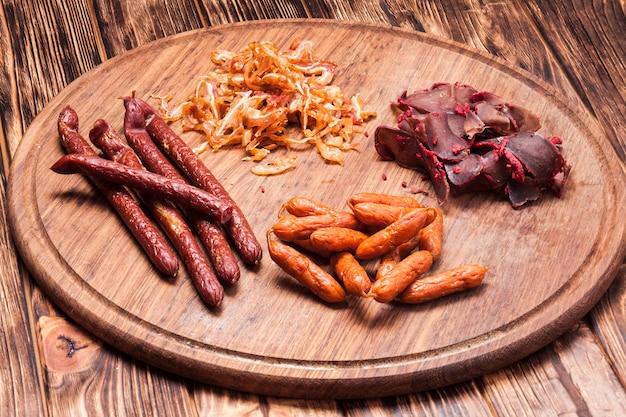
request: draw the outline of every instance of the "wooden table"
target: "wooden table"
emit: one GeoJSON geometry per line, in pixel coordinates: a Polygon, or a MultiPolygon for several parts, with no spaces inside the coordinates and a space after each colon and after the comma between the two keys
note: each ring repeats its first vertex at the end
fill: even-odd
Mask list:
{"type": "Polygon", "coordinates": [[[432,2],[314,1],[170,1],[164,5],[152,2],[22,2],[6,0],[2,3],[0,42],[3,52],[0,74],[2,118],[2,180],[0,192],[2,229],[0,247],[2,353],[0,357],[0,415],[104,415],[174,415],[178,416],[271,415],[569,415],[620,416],[626,414],[626,308],[626,269],[622,268],[605,296],[583,319],[548,346],[511,366],[475,379],[444,388],[390,398],[342,401],[316,401],[275,398],[224,390],[169,374],[121,353],[82,330],[47,298],[25,269],[13,245],[6,219],[6,187],[12,157],[30,123],[50,100],[73,80],[110,58],[148,42],[189,30],[240,21],[285,18],[320,18],[360,21],[398,27],[422,32],[461,43],[496,56],[535,75],[559,91],[578,110],[592,114],[622,160],[626,157],[626,87],[626,4],[622,1],[547,1],[513,2],[443,1],[432,2]]]}

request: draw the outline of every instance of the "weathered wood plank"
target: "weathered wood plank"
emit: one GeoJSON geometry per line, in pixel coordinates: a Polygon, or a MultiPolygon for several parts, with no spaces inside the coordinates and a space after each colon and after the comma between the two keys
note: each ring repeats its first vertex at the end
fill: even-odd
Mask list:
{"type": "Polygon", "coordinates": [[[157,39],[206,26],[206,19],[195,6],[195,2],[184,0],[176,0],[163,3],[143,0],[126,2],[104,0],[95,2],[92,22],[97,28],[102,40],[107,59],[157,39]]]}
{"type": "Polygon", "coordinates": [[[593,334],[585,322],[581,321],[579,326],[564,334],[552,344],[526,359],[503,370],[484,377],[484,392],[490,399],[498,416],[543,415],[548,409],[559,410],[561,414],[601,416],[620,416],[626,414],[626,395],[603,352],[596,342],[593,334]]]}
{"type": "Polygon", "coordinates": [[[626,14],[623,1],[590,1],[578,0],[559,2],[536,0],[528,2],[532,19],[542,27],[542,33],[553,54],[567,74],[576,92],[597,118],[621,158],[626,157],[626,120],[622,112],[626,105],[626,61],[625,57],[626,45],[626,14]]]}
{"type": "MultiPolygon", "coordinates": [[[[107,58],[159,37],[198,27],[243,20],[280,17],[322,17],[380,22],[420,30],[469,44],[513,62],[556,86],[574,101],[573,91],[587,97],[588,104],[623,144],[623,120],[618,109],[624,108],[622,88],[621,100],[615,92],[623,82],[623,33],[624,11],[616,1],[563,5],[584,10],[592,16],[588,22],[558,20],[561,13],[557,5],[538,3],[532,10],[542,27],[545,18],[556,18],[559,24],[538,36],[530,26],[521,27],[522,33],[516,31],[525,19],[520,9],[511,13],[503,3],[472,2],[464,6],[456,2],[443,2],[433,5],[429,2],[365,2],[334,9],[322,1],[261,4],[257,1],[235,8],[230,1],[212,1],[196,14],[193,7],[182,1],[168,10],[151,9],[144,3],[128,7],[138,14],[133,18],[114,16],[121,6],[102,5],[92,9],[81,2],[66,4],[46,4],[42,2],[5,2],[3,26],[8,27],[7,22],[32,22],[32,27],[13,26],[0,34],[0,43],[17,56],[29,58],[15,63],[3,61],[9,75],[0,77],[2,96],[3,163],[14,151],[23,130],[49,100],[70,82],[107,58]],[[576,88],[571,88],[555,60],[545,59],[552,53],[549,49],[556,49],[576,88]],[[603,80],[600,89],[584,82],[590,77],[603,80]],[[599,59],[613,61],[616,65],[605,68],[598,66],[599,59]],[[593,68],[575,68],[580,61],[591,62],[593,68]],[[39,8],[47,11],[45,16],[57,16],[57,24],[44,16],[39,8]],[[563,30],[574,32],[564,37],[570,41],[560,41],[563,30]],[[63,51],[68,42],[76,47],[74,51],[63,51]],[[161,17],[146,16],[145,12],[159,12],[161,17]],[[606,51],[600,47],[606,43],[613,46],[606,51]],[[519,18],[519,24],[507,22],[519,18]],[[521,42],[522,48],[510,47],[521,42]],[[73,27],[82,20],[84,26],[73,27]],[[21,118],[21,129],[15,122],[21,118]],[[545,35],[550,42],[540,41],[545,35]],[[109,34],[102,40],[100,33],[109,34]],[[608,56],[598,56],[600,50],[608,56]],[[8,100],[5,91],[11,91],[8,100]]],[[[467,396],[456,396],[448,391],[468,390],[478,410],[488,406],[476,394],[485,388],[456,386],[449,390],[439,390],[405,399],[345,403],[341,408],[349,415],[366,415],[369,408],[373,415],[385,415],[394,410],[412,408],[416,415],[453,415],[460,401],[467,405],[467,396]],[[415,401],[412,407],[405,404],[415,401]]],[[[534,355],[526,362],[488,377],[488,384],[513,384],[524,371],[533,375],[519,387],[497,387],[501,401],[510,402],[503,396],[510,391],[524,391],[520,403],[527,402],[529,409],[544,410],[551,405],[560,410],[575,408],[557,399],[557,393],[568,390],[558,385],[543,386],[553,366],[544,362],[540,353],[540,360],[534,355]],[[541,396],[544,400],[532,403],[531,396],[541,396]]],[[[263,415],[275,410],[277,415],[304,415],[311,407],[215,390],[204,385],[193,389],[200,415],[241,415],[240,411],[250,411],[252,415],[263,415]]],[[[106,365],[97,370],[118,379],[105,389],[101,380],[100,393],[86,395],[87,400],[120,398],[116,385],[151,384],[146,393],[148,398],[182,383],[168,375],[163,376],[162,387],[150,382],[160,372],[148,367],[120,372],[115,367],[131,368],[138,365],[116,352],[100,347],[98,355],[104,355],[106,365]]],[[[596,329],[612,327],[612,332],[603,336],[607,345],[616,346],[610,339],[619,338],[624,328],[623,287],[618,283],[605,301],[614,317],[599,317],[596,309],[592,314],[596,329]]],[[[597,352],[565,361],[565,367],[575,364],[579,377],[595,369],[596,363],[586,363],[587,359],[599,359],[597,352]]],[[[0,264],[1,276],[6,277],[3,265],[12,265],[9,275],[18,283],[16,260],[1,248],[8,258],[0,264]]],[[[130,395],[126,407],[114,410],[121,415],[137,415],[130,408],[142,403],[137,395],[130,395]]],[[[321,409],[320,415],[335,415],[335,403],[328,405],[313,404],[312,408],[321,409]]],[[[56,317],[57,313],[34,303],[40,317],[56,317]]],[[[32,344],[25,341],[18,358],[32,357],[32,344]]],[[[623,370],[623,351],[610,354],[618,368],[623,370]]],[[[68,376],[70,381],[94,378],[89,372],[68,376]]],[[[55,398],[54,415],[63,415],[62,400],[55,398]]],[[[5,294],[23,293],[23,288],[6,288],[5,294]]],[[[180,415],[193,412],[178,404],[180,415]]],[[[150,405],[144,404],[143,412],[150,411],[150,405]]]]}
{"type": "Polygon", "coordinates": [[[31,310],[28,297],[30,286],[27,276],[21,269],[8,230],[4,203],[6,194],[3,180],[0,185],[0,278],[0,330],[0,377],[0,415],[22,416],[43,415],[46,408],[42,375],[37,353],[35,349],[36,342],[30,331],[31,310]]]}
{"type": "Polygon", "coordinates": [[[10,2],[2,4],[7,21],[14,22],[9,33],[12,54],[15,58],[14,69],[16,88],[15,92],[16,96],[15,104],[19,106],[23,131],[27,127],[45,104],[68,84],[80,75],[102,62],[97,45],[99,37],[90,24],[90,16],[82,12],[88,9],[86,3],[81,2],[77,3],[67,2],[58,3],[36,2],[10,2]]]}
{"type": "Polygon", "coordinates": [[[621,382],[622,386],[626,386],[626,300],[626,267],[621,270],[613,284],[609,289],[606,295],[594,308],[589,316],[593,331],[597,336],[614,371],[621,382]]]}
{"type": "Polygon", "coordinates": [[[113,415],[126,416],[166,415],[186,416],[194,414],[195,404],[188,394],[187,381],[151,368],[115,351],[77,326],[61,315],[42,315],[38,322],[38,329],[41,340],[42,360],[46,366],[46,376],[48,405],[55,416],[109,416],[113,415]]]}
{"type": "Polygon", "coordinates": [[[12,34],[14,30],[14,17],[3,6],[0,10],[0,48],[3,52],[0,57],[0,227],[0,322],[0,382],[0,415],[17,416],[45,415],[47,409],[42,368],[36,348],[37,343],[32,330],[31,322],[33,314],[29,296],[32,290],[32,285],[28,274],[24,271],[16,253],[10,234],[6,216],[6,184],[9,173],[10,159],[22,137],[23,127],[20,123],[22,116],[18,100],[18,78],[15,70],[19,55],[13,52],[12,34]]]}

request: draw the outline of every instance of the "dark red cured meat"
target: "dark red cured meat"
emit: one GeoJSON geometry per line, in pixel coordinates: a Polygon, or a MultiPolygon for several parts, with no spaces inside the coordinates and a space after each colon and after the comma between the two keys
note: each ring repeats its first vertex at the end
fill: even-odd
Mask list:
{"type": "Polygon", "coordinates": [[[470,101],[475,104],[469,106],[475,108],[480,102],[485,102],[496,108],[509,119],[513,128],[513,131],[520,131],[525,132],[536,131],[541,128],[541,123],[538,116],[526,108],[520,106],[507,103],[500,97],[490,92],[481,91],[474,94],[470,97],[470,101]]]}
{"type": "MultiPolygon", "coordinates": [[[[150,171],[163,175],[171,179],[186,180],[162,153],[150,137],[145,128],[145,118],[142,110],[134,97],[124,97],[125,114],[124,119],[124,130],[128,143],[150,171]]],[[[228,241],[219,225],[211,220],[192,212],[188,216],[194,228],[197,232],[206,250],[218,278],[223,284],[234,284],[240,279],[240,268],[228,241]]]]}
{"type": "Polygon", "coordinates": [[[453,185],[457,187],[463,187],[475,181],[481,174],[484,168],[483,161],[480,155],[470,154],[467,157],[456,163],[452,164],[445,164],[445,168],[448,180],[453,185]]]}
{"type": "Polygon", "coordinates": [[[450,194],[450,186],[445,169],[444,165],[441,160],[438,159],[436,153],[426,148],[423,144],[419,143],[419,153],[418,151],[419,158],[425,166],[425,170],[428,174],[433,185],[439,202],[443,203],[447,202],[450,194]]]}
{"type": "Polygon", "coordinates": [[[428,89],[418,90],[408,95],[406,91],[398,98],[398,105],[414,108],[422,113],[428,113],[437,111],[446,112],[452,112],[456,109],[457,103],[464,103],[469,102],[471,96],[477,92],[473,87],[460,84],[436,83],[428,89]]]}
{"type": "Polygon", "coordinates": [[[135,189],[141,192],[150,193],[156,197],[170,200],[179,205],[204,214],[221,223],[231,220],[232,207],[208,192],[184,182],[171,180],[164,176],[141,169],[137,169],[96,156],[91,156],[75,154],[70,154],[60,158],[51,168],[55,172],[62,174],[68,174],[81,173],[105,181],[135,189]]]}
{"type": "Polygon", "coordinates": [[[208,191],[222,199],[230,202],[233,209],[231,220],[224,224],[242,260],[249,265],[257,265],[262,259],[262,248],[243,213],[221,184],[193,151],[167,124],[154,108],[138,98],[137,103],[141,106],[146,118],[146,130],[162,151],[167,154],[170,158],[187,176],[197,186],[208,191]]]}
{"type": "Polygon", "coordinates": [[[423,120],[425,139],[421,142],[425,142],[428,148],[436,153],[438,158],[446,162],[460,162],[469,152],[469,142],[459,135],[450,130],[448,113],[432,112],[423,120]]]}
{"type": "MultiPolygon", "coordinates": [[[[141,195],[145,203],[180,255],[194,284],[205,302],[210,305],[216,307],[220,306],[224,297],[224,290],[219,282],[211,265],[181,213],[167,201],[156,200],[147,195],[141,195]]],[[[103,153],[109,159],[137,169],[143,169],[143,165],[135,153],[104,120],[100,119],[94,125],[89,136],[91,140],[103,153]]]]}
{"type": "MultiPolygon", "coordinates": [[[[99,180],[93,177],[88,176],[91,182],[110,203],[157,270],[167,276],[173,277],[177,275],[179,267],[178,258],[166,240],[144,212],[135,199],[122,187],[99,180]]],[[[66,106],[59,115],[58,122],[58,129],[61,143],[68,154],[76,154],[97,156],[96,152],[78,132],[78,115],[70,106],[66,106]]]]}
{"type": "Polygon", "coordinates": [[[385,160],[390,161],[394,161],[404,168],[409,168],[416,169],[424,166],[423,161],[416,156],[420,151],[418,141],[415,136],[403,130],[386,126],[378,126],[375,131],[375,147],[379,155],[385,160]]]}
{"type": "Polygon", "coordinates": [[[565,160],[552,141],[548,140],[538,133],[526,132],[520,132],[520,133],[509,135],[506,147],[523,163],[525,169],[538,184],[541,187],[551,186],[555,175],[563,170],[566,165],[565,160]]]}
{"type": "Polygon", "coordinates": [[[562,141],[557,136],[547,139],[535,132],[542,126],[538,117],[525,108],[507,103],[500,97],[490,92],[478,91],[469,86],[458,84],[436,83],[431,88],[417,91],[411,94],[403,93],[394,106],[404,111],[398,118],[398,127],[377,126],[374,139],[375,148],[383,160],[394,161],[402,167],[420,170],[429,174],[440,204],[445,204],[451,190],[459,193],[491,190],[508,195],[512,205],[516,207],[537,199],[543,189],[548,189],[560,197],[571,169],[558,147],[562,141]]]}

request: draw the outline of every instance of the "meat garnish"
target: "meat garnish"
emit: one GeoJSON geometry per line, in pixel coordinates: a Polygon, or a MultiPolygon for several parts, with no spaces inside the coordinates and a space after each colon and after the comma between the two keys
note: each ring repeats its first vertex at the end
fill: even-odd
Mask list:
{"type": "MultiPolygon", "coordinates": [[[[167,122],[180,121],[184,130],[196,130],[204,133],[205,143],[195,151],[216,150],[230,146],[241,146],[248,153],[244,160],[262,161],[278,148],[313,146],[325,162],[344,165],[344,153],[356,148],[353,138],[361,131],[360,125],[377,114],[364,110],[362,101],[358,95],[346,96],[338,86],[332,84],[337,64],[316,58],[311,41],[295,41],[287,51],[280,50],[277,45],[269,41],[251,42],[239,51],[217,50],[212,52],[210,58],[217,67],[198,81],[195,91],[184,102],[174,106],[168,106],[169,97],[160,97],[162,114],[167,122]]],[[[295,169],[295,158],[288,154],[279,159],[254,166],[252,173],[262,176],[280,174],[295,169]]]]}
{"type": "Polygon", "coordinates": [[[422,171],[429,175],[440,205],[448,201],[451,192],[461,193],[492,190],[507,195],[512,206],[516,208],[539,198],[543,190],[549,190],[560,197],[571,169],[560,150],[561,139],[557,137],[545,137],[537,132],[541,126],[539,117],[523,107],[510,104],[495,94],[476,90],[470,86],[461,84],[437,83],[428,88],[410,93],[404,92],[392,106],[401,111],[396,127],[388,126],[378,126],[375,133],[375,148],[382,160],[393,161],[403,167],[422,171]]]}

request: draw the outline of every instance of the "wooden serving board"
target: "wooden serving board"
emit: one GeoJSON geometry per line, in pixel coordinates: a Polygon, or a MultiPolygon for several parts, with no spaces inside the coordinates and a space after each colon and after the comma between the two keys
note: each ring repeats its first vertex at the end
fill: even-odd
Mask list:
{"type": "MultiPolygon", "coordinates": [[[[46,106],[29,128],[13,160],[9,188],[9,215],[15,242],[27,266],[44,291],[78,323],[113,346],[141,360],[183,376],[233,389],[271,395],[313,398],[361,398],[387,396],[438,387],[475,377],[511,363],[546,345],[581,318],[596,303],[612,281],[624,254],[624,221],[618,210],[625,205],[624,176],[616,155],[590,116],[565,104],[548,86],[490,56],[417,33],[356,23],[292,20],[237,24],[185,33],[135,49],[108,61],[77,79],[46,106]],[[443,208],[445,216],[444,254],[432,267],[433,272],[474,261],[491,268],[481,288],[414,307],[354,298],[340,305],[326,305],[280,271],[266,253],[259,268],[242,270],[241,282],[228,289],[222,309],[209,309],[199,298],[184,269],[173,282],[156,274],[118,218],[83,177],[58,175],[48,169],[63,153],[56,131],[57,115],[67,103],[78,111],[84,136],[99,117],[105,119],[122,132],[123,106],[120,97],[135,91],[138,97],[171,94],[176,103],[192,92],[200,76],[213,69],[208,54],[218,48],[238,50],[250,41],[270,40],[285,50],[294,39],[312,39],[317,56],[339,63],[334,82],[347,95],[359,93],[367,109],[378,112],[378,117],[365,125],[369,135],[358,135],[359,150],[348,154],[344,167],[324,163],[312,148],[297,152],[297,169],[274,178],[251,175],[252,162],[243,162],[241,148],[201,154],[203,159],[242,208],[265,248],[265,232],[275,221],[281,204],[294,195],[308,196],[336,208],[346,208],[345,201],[353,193],[366,191],[406,195],[412,185],[430,191],[416,196],[426,205],[436,205],[431,188],[419,173],[379,160],[372,144],[375,126],[396,123],[390,104],[402,91],[425,88],[438,81],[465,83],[496,94],[536,112],[544,122],[540,134],[563,137],[563,153],[574,168],[562,199],[547,193],[537,202],[515,211],[505,199],[490,194],[455,197],[443,208]]],[[[200,133],[184,133],[174,124],[185,140],[195,144],[201,140],[200,133]]]]}

